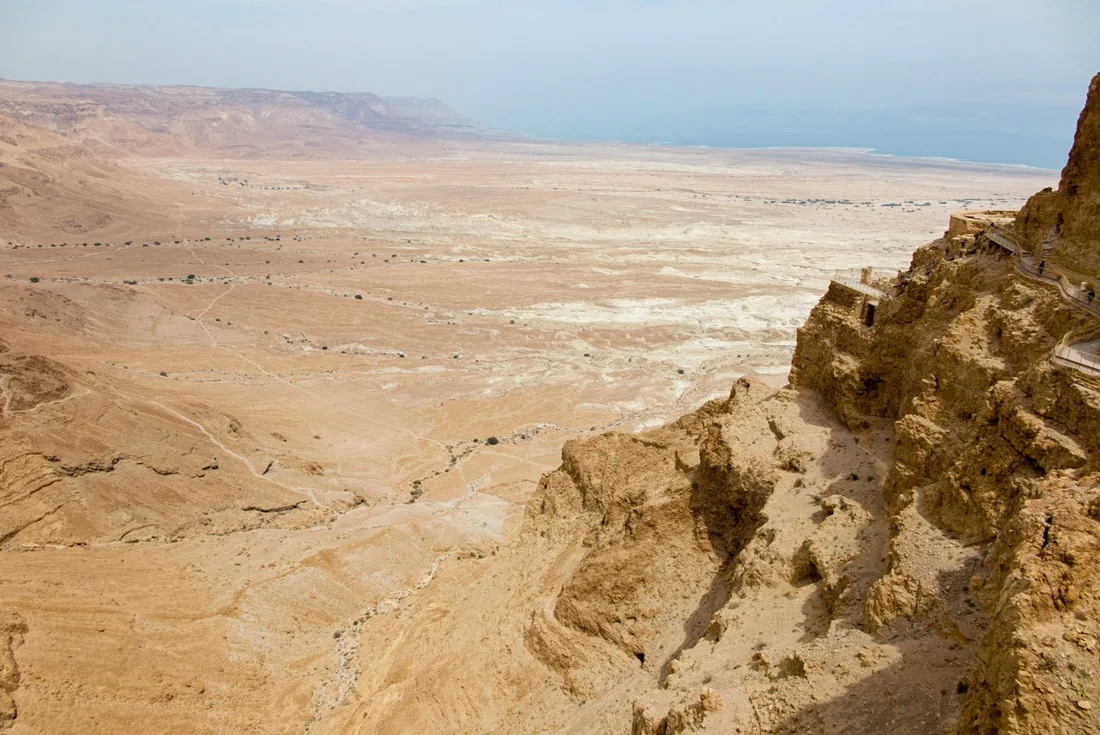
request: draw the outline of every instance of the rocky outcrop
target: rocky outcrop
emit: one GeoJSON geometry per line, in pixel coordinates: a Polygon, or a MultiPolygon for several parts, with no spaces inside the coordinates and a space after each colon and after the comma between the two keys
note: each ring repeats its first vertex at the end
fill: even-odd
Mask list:
{"type": "MultiPolygon", "coordinates": [[[[837,711],[810,712],[816,699],[842,696],[849,685],[891,668],[912,679],[917,689],[953,688],[967,668],[956,652],[976,649],[954,618],[966,585],[941,593],[936,574],[968,571],[973,555],[954,547],[955,555],[929,560],[899,546],[894,552],[904,563],[887,575],[884,560],[891,522],[882,497],[891,431],[881,422],[857,435],[847,430],[813,391],[791,388],[776,392],[747,378],[736,383],[727,399],[714,401],[666,427],[638,435],[609,434],[565,445],[562,468],[546,476],[527,512],[525,546],[533,548],[549,538],[566,547],[576,538],[573,564],[545,607],[533,612],[524,637],[528,654],[555,673],[576,702],[601,702],[611,720],[628,717],[635,733],[800,731],[806,717],[840,728],[848,714],[837,711]],[[900,662],[885,642],[905,627],[895,621],[905,615],[921,621],[944,618],[938,629],[913,625],[922,649],[900,662]],[[836,666],[862,658],[866,662],[838,678],[836,666]],[[935,661],[934,676],[924,670],[935,661]]],[[[903,708],[914,724],[957,713],[963,700],[956,694],[946,704],[935,696],[903,708]]],[[[893,703],[868,697],[863,732],[873,732],[893,703]]],[[[915,534],[935,535],[927,521],[909,519],[915,534]]]]}
{"type": "Polygon", "coordinates": [[[972,689],[959,727],[960,733],[1091,733],[1099,730],[1100,687],[1093,677],[1100,646],[1099,606],[1095,588],[1100,569],[1100,492],[1094,475],[1082,482],[1063,477],[1044,482],[1035,494],[1007,524],[988,554],[989,562],[983,574],[971,583],[976,595],[994,615],[972,676],[972,689]]]}
{"type": "Polygon", "coordinates": [[[14,412],[23,412],[31,410],[43,403],[61,399],[71,394],[70,382],[66,375],[66,371],[60,364],[41,355],[25,355],[12,352],[8,345],[0,340],[0,407],[0,416],[14,412]]]}
{"type": "Polygon", "coordinates": [[[92,374],[79,375],[60,361],[23,352],[6,343],[0,345],[0,547],[83,544],[94,542],[165,540],[279,524],[310,524],[327,515],[298,488],[268,477],[232,446],[254,441],[235,419],[218,414],[201,405],[193,406],[196,421],[153,402],[133,397],[121,385],[106,386],[92,374]],[[225,438],[220,440],[206,426],[214,429],[225,438]]]}
{"type": "Polygon", "coordinates": [[[20,670],[15,653],[28,629],[20,616],[11,612],[0,612],[0,731],[11,728],[18,716],[18,710],[13,695],[19,687],[21,678],[20,670]]]}
{"type": "Polygon", "coordinates": [[[558,624],[605,643],[628,655],[620,660],[658,672],[675,651],[703,635],[711,609],[723,604],[725,567],[749,541],[763,521],[762,508],[775,487],[782,460],[774,453],[779,443],[773,438],[733,452],[724,427],[768,423],[758,404],[770,394],[762,384],[740,380],[726,401],[717,401],[667,427],[639,435],[608,434],[586,441],[565,444],[562,467],[542,480],[536,502],[529,508],[527,532],[548,535],[563,527],[573,534],[577,523],[584,523],[583,555],[554,602],[551,627],[540,624],[527,636],[536,654],[565,675],[575,689],[581,657],[566,664],[545,654],[556,647],[543,642],[558,624]]]}
{"type": "Polygon", "coordinates": [[[1099,634],[1086,579],[1096,579],[1092,559],[1100,526],[1088,512],[1100,499],[1097,453],[1100,430],[1096,379],[1088,373],[1052,363],[1049,350],[1064,337],[1093,327],[1090,316],[1064,301],[1056,290],[1022,279],[1004,251],[949,237],[925,247],[878,310],[873,328],[862,322],[856,298],[834,285],[800,333],[791,382],[824,394],[852,430],[871,418],[893,421],[895,444],[883,496],[892,517],[886,575],[874,585],[866,610],[867,629],[912,635],[913,624],[964,640],[981,635],[977,664],[964,684],[969,692],[959,731],[969,733],[1089,732],[1099,724],[1092,709],[1100,690],[1087,675],[1087,645],[1099,634]],[[910,527],[919,515],[932,519],[939,530],[981,551],[970,566],[973,577],[959,581],[970,605],[979,605],[990,621],[969,629],[942,593],[944,582],[921,574],[921,566],[947,549],[933,547],[910,527]]]}
{"type": "Polygon", "coordinates": [[[1091,82],[1086,104],[1080,116],[1076,136],[1057,190],[1045,190],[1035,195],[1019,213],[1016,220],[1017,230],[1036,253],[1040,252],[1044,244],[1052,248],[1055,261],[1074,266],[1075,270],[1100,278],[1100,170],[1100,73],[1091,82]]]}

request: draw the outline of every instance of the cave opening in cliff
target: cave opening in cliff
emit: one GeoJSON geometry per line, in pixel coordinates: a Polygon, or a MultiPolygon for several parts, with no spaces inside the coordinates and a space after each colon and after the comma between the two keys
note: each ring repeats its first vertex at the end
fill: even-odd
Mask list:
{"type": "Polygon", "coordinates": [[[874,324],[876,305],[872,303],[867,303],[864,312],[864,325],[871,328],[874,324]]]}

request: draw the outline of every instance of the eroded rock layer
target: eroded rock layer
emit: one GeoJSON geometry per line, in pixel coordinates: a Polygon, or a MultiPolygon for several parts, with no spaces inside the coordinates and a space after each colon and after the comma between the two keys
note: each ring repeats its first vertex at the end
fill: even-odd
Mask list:
{"type": "Polygon", "coordinates": [[[1063,263],[1091,276],[1100,275],[1100,171],[1100,74],[1091,83],[1086,104],[1079,119],[1075,140],[1057,190],[1046,189],[1032,197],[1016,218],[1017,230],[1037,254],[1045,250],[1063,263]]]}

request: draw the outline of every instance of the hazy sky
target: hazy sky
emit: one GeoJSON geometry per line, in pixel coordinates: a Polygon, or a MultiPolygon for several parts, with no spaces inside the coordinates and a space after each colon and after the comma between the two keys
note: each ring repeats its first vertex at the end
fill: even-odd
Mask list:
{"type": "Polygon", "coordinates": [[[88,82],[167,83],[311,90],[370,91],[382,94],[437,97],[489,125],[553,137],[592,137],[718,145],[838,145],[875,147],[889,152],[1062,166],[1089,78],[1100,69],[1100,0],[574,0],[96,0],[0,0],[0,78],[88,82]]]}

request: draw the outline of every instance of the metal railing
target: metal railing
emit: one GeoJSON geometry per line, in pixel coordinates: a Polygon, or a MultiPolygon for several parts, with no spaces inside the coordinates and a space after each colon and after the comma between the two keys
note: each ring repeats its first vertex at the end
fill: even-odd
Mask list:
{"type": "Polygon", "coordinates": [[[863,273],[863,269],[834,270],[830,280],[851,289],[870,297],[881,301],[890,297],[888,293],[872,285],[862,281],[863,273]]]}
{"type": "Polygon", "coordinates": [[[1024,252],[1022,247],[1016,238],[1015,234],[995,224],[989,224],[985,231],[986,237],[991,241],[1018,256],[1024,252]]]}
{"type": "Polygon", "coordinates": [[[1063,297],[1071,302],[1076,306],[1087,311],[1094,316],[1100,318],[1100,301],[1098,301],[1095,293],[1090,297],[1089,293],[1071,284],[1063,275],[1055,275],[1045,269],[1041,269],[1032,256],[1019,255],[1016,260],[1016,269],[1024,276],[1056,286],[1063,297]]]}
{"type": "Polygon", "coordinates": [[[1065,361],[1072,364],[1076,367],[1082,367],[1087,369],[1100,376],[1100,357],[1094,354],[1085,353],[1071,345],[1057,345],[1054,350],[1054,356],[1058,359],[1065,361]]]}
{"type": "MultiPolygon", "coordinates": [[[[995,224],[989,224],[984,231],[986,238],[1012,254],[1016,270],[1025,277],[1055,286],[1065,299],[1094,316],[1100,318],[1100,298],[1070,283],[1063,274],[1055,274],[1040,266],[1034,257],[1021,245],[1014,232],[995,224]]],[[[1074,367],[1082,369],[1100,376],[1100,356],[1093,351],[1083,351],[1078,345],[1098,343],[1094,340],[1059,344],[1053,349],[1053,357],[1074,367]]],[[[879,300],[889,298],[889,293],[863,282],[864,269],[834,270],[831,281],[879,300]]]]}
{"type": "Polygon", "coordinates": [[[860,281],[862,273],[860,268],[848,269],[834,270],[831,275],[831,280],[841,283],[851,280],[858,282],[860,281]]]}
{"type": "Polygon", "coordinates": [[[1072,284],[1063,276],[1054,274],[1039,266],[1039,262],[1020,244],[1014,233],[1000,226],[991,224],[985,230],[986,238],[1014,254],[1016,268],[1022,275],[1054,285],[1058,288],[1063,297],[1100,318],[1100,303],[1094,294],[1091,299],[1088,292],[1072,284]]]}
{"type": "MultiPolygon", "coordinates": [[[[1097,300],[1095,292],[1085,290],[1070,283],[1065,276],[1047,271],[1019,242],[1015,233],[992,223],[985,230],[986,238],[1013,253],[1016,270],[1025,277],[1055,286],[1063,298],[1094,316],[1100,318],[1100,304],[1097,300]]],[[[1083,368],[1100,375],[1100,357],[1093,352],[1084,352],[1076,346],[1086,342],[1078,342],[1071,344],[1058,344],[1053,351],[1054,357],[1076,367],[1083,368]]]]}

